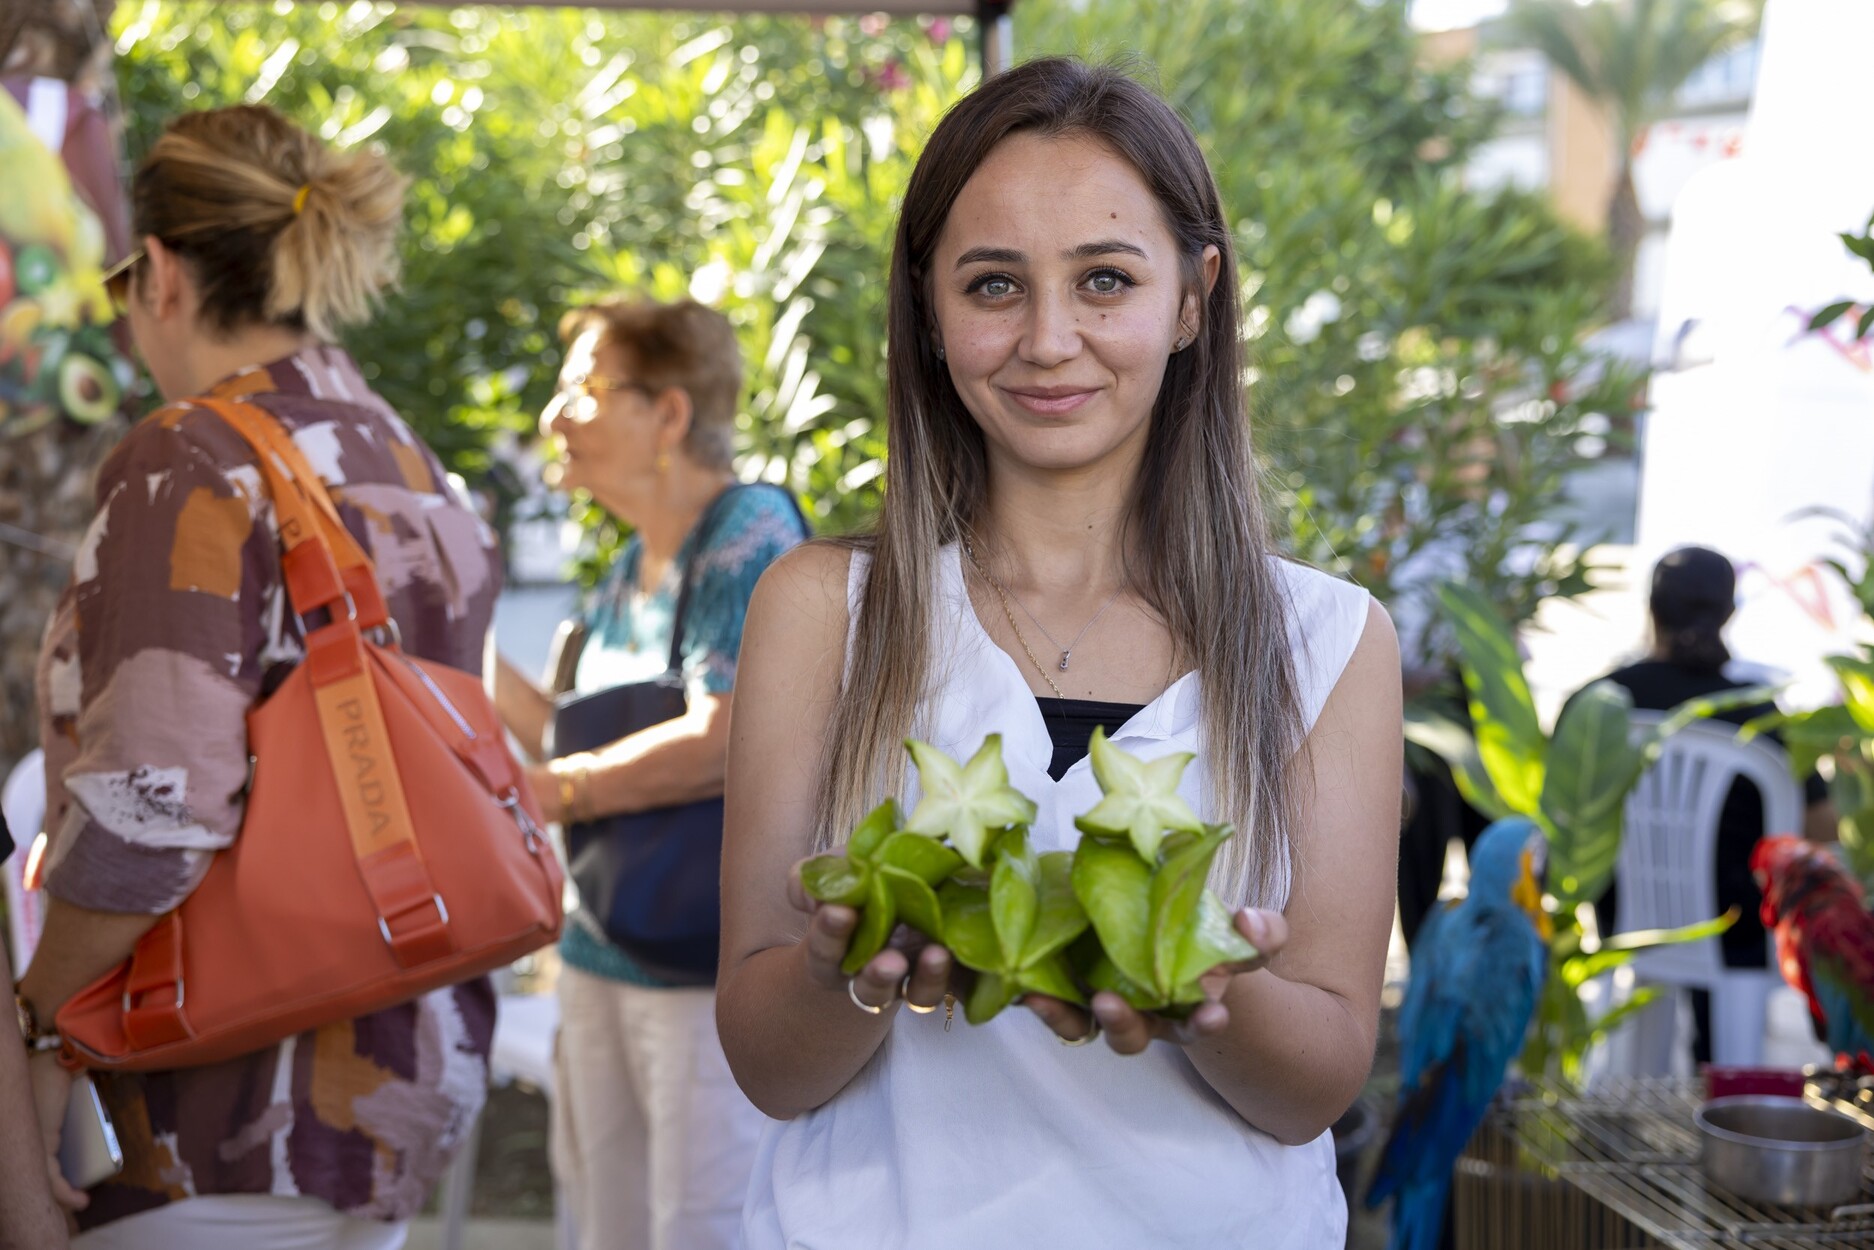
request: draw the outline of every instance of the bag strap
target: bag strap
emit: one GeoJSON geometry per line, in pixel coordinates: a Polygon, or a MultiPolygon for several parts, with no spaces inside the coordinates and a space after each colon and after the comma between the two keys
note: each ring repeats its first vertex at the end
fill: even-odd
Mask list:
{"type": "Polygon", "coordinates": [[[812,530],[792,492],[772,483],[750,483],[736,482],[727,487],[711,502],[697,526],[696,540],[684,568],[673,617],[672,639],[666,673],[681,673],[683,640],[696,567],[712,542],[728,514],[727,506],[732,498],[744,491],[766,487],[780,492],[786,499],[808,533],[812,530]]]}
{"type": "Polygon", "coordinates": [[[372,564],[340,520],[319,477],[271,415],[251,404],[203,401],[255,447],[279,516],[288,589],[296,613],[350,602],[354,609],[305,634],[305,664],[314,693],[325,751],[333,769],[360,874],[377,910],[380,932],[406,968],[453,953],[447,911],[424,864],[371,668],[373,656],[363,632],[389,621],[372,564]]]}

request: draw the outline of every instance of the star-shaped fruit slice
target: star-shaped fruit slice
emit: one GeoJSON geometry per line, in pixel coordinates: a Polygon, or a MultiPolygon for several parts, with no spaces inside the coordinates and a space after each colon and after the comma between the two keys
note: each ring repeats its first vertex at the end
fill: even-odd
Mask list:
{"type": "Polygon", "coordinates": [[[949,840],[950,844],[972,867],[981,868],[986,851],[996,835],[1007,828],[1030,825],[1037,813],[1036,804],[1011,786],[1001,752],[1001,735],[991,733],[967,763],[962,765],[924,742],[909,739],[906,745],[919,772],[922,796],[903,829],[908,832],[949,840]]]}
{"type": "Polygon", "coordinates": [[[1149,865],[1156,866],[1160,843],[1168,832],[1202,833],[1201,822],[1176,789],[1193,754],[1177,752],[1151,761],[1142,760],[1112,745],[1101,729],[1096,729],[1089,748],[1093,771],[1105,797],[1075,823],[1084,832],[1102,836],[1128,838],[1138,855],[1149,865]]]}

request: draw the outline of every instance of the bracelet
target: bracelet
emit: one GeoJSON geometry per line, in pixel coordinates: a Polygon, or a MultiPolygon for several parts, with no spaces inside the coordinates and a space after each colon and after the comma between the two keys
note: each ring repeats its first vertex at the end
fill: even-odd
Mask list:
{"type": "Polygon", "coordinates": [[[557,784],[560,813],[563,822],[571,822],[575,798],[574,786],[570,770],[557,767],[557,760],[549,769],[557,784]]]}

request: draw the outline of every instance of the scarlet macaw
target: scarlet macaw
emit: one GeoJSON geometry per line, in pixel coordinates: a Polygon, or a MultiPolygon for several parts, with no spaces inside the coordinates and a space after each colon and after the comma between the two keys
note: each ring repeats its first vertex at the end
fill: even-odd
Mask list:
{"type": "Polygon", "coordinates": [[[1842,1066],[1874,1067],[1874,926],[1861,885],[1823,850],[1798,838],[1786,835],[1764,838],[1754,849],[1750,865],[1764,895],[1761,913],[1765,926],[1773,931],[1780,970],[1789,984],[1805,995],[1819,1032],[1842,1066]]]}

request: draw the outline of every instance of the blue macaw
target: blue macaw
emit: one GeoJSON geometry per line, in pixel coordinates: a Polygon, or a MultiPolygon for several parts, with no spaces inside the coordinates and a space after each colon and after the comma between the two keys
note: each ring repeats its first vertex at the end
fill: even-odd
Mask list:
{"type": "Polygon", "coordinates": [[[1401,1087],[1394,1127],[1365,1200],[1370,1207],[1394,1197],[1392,1250],[1437,1250],[1455,1161],[1486,1112],[1511,1059],[1520,1051],[1546,971],[1550,924],[1541,904],[1540,874],[1547,846],[1540,828],[1524,817],[1497,820],[1479,836],[1470,855],[1470,889],[1466,898],[1432,910],[1411,952],[1411,975],[1400,1017],[1401,1087]]]}

